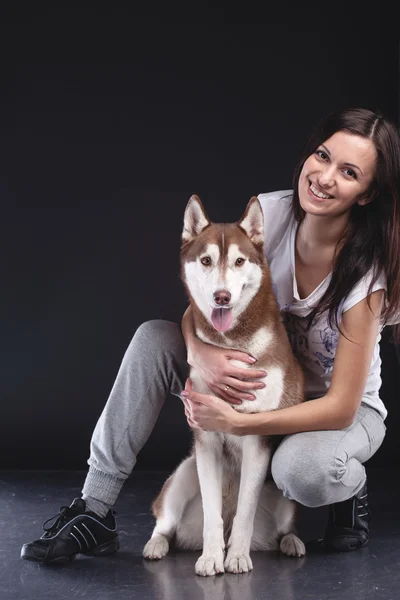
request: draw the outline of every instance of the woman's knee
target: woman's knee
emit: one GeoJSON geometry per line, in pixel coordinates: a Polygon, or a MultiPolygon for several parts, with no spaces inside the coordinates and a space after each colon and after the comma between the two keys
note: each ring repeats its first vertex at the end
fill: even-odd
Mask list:
{"type": "Polygon", "coordinates": [[[146,352],[149,348],[164,352],[170,352],[174,353],[178,351],[181,352],[185,350],[185,345],[180,326],[176,323],[159,319],[157,320],[150,320],[143,323],[139,326],[134,335],[131,344],[135,346],[135,351],[141,347],[146,352]]]}
{"type": "Polygon", "coordinates": [[[308,436],[300,433],[286,437],[280,445],[273,456],[271,468],[272,476],[277,486],[283,493],[287,497],[298,502],[304,506],[313,507],[323,506],[331,503],[332,493],[332,485],[337,481],[331,462],[326,454],[319,452],[308,436]]]}
{"type": "MultiPolygon", "coordinates": [[[[162,320],[151,320],[141,324],[136,331],[126,351],[124,358],[124,362],[131,364],[141,361],[147,361],[156,362],[162,369],[166,368],[168,372],[181,374],[188,369],[187,360],[187,352],[184,339],[179,325],[173,322],[162,320]]],[[[184,375],[180,377],[179,386],[184,375]]]]}

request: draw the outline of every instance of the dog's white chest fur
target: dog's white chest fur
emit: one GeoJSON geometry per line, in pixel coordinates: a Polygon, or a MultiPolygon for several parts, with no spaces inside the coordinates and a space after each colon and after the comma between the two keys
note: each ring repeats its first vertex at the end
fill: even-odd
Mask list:
{"type": "MultiPolygon", "coordinates": [[[[235,410],[244,413],[253,413],[278,409],[284,389],[284,376],[283,369],[278,366],[272,366],[267,368],[267,376],[262,380],[266,385],[266,387],[258,390],[251,390],[251,393],[257,398],[254,400],[242,400],[242,405],[234,405],[235,410]]],[[[265,326],[259,329],[248,341],[245,348],[240,348],[255,357],[265,355],[272,340],[272,332],[265,326]]],[[[214,394],[194,368],[192,368],[190,374],[195,392],[196,391],[207,394],[214,394]]],[[[230,363],[243,369],[252,369],[252,366],[241,361],[233,360],[230,363]]],[[[213,343],[204,334],[201,330],[197,330],[197,334],[200,339],[207,343],[213,343]]],[[[261,369],[266,368],[257,362],[254,368],[261,369]]],[[[225,347],[234,347],[234,343],[226,342],[225,347]]]]}

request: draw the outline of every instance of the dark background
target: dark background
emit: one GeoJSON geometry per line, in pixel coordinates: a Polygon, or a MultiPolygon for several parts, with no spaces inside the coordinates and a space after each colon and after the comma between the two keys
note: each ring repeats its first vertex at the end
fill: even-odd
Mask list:
{"type": "MultiPolygon", "coordinates": [[[[278,17],[254,15],[252,20],[215,10],[206,15],[193,5],[193,19],[182,14],[161,13],[159,6],[133,13],[126,4],[110,3],[107,9],[92,3],[67,4],[57,3],[3,6],[0,25],[2,51],[0,121],[1,251],[0,469],[85,469],[91,433],[110,391],[124,353],[137,327],[146,320],[160,318],[179,321],[187,303],[179,275],[179,250],[183,213],[190,194],[199,193],[213,221],[239,220],[251,195],[291,187],[292,174],[301,148],[314,122],[332,110],[352,105],[381,109],[388,117],[398,120],[398,33],[378,12],[371,23],[362,23],[347,10],[337,20],[303,10],[278,17]]],[[[179,399],[170,396],[152,435],[139,457],[137,469],[173,468],[187,450],[191,438],[179,399]]],[[[387,438],[371,465],[399,464],[397,433],[400,423],[398,402],[399,366],[387,333],[382,344],[383,366],[382,397],[389,410],[387,438]]]]}

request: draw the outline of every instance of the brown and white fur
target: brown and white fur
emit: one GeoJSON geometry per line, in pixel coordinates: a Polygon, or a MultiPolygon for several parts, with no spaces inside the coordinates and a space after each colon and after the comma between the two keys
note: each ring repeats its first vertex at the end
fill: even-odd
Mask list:
{"type": "MultiPolygon", "coordinates": [[[[280,550],[286,555],[303,556],[306,548],[294,532],[295,503],[282,495],[273,482],[265,482],[272,450],[268,436],[254,435],[241,436],[200,430],[195,430],[193,451],[167,480],[151,508],[157,521],[151,538],[142,552],[146,559],[159,559],[165,556],[173,539],[177,548],[203,551],[195,566],[196,573],[205,576],[224,572],[241,573],[252,569],[250,550],[280,550]]],[[[192,306],[196,335],[205,342],[222,347],[238,349],[253,355],[257,360],[256,367],[267,371],[266,388],[251,391],[257,398],[232,407],[239,412],[250,413],[274,410],[296,404],[303,400],[303,374],[293,355],[275,300],[268,265],[263,253],[264,235],[263,215],[258,198],[252,197],[239,223],[215,224],[210,222],[198,197],[192,196],[185,210],[181,252],[181,274],[192,306]]],[[[213,393],[193,367],[190,374],[194,390],[208,394],[213,393]]],[[[232,360],[232,364],[245,368],[252,368],[249,364],[232,360]]]]}

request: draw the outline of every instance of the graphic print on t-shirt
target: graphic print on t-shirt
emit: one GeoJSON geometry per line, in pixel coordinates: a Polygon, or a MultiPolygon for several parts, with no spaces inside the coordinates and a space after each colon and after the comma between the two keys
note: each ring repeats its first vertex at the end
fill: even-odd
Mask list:
{"type": "Polygon", "coordinates": [[[293,351],[303,368],[308,369],[321,375],[326,375],[332,371],[335,354],[338,342],[338,331],[330,328],[324,317],[320,319],[313,325],[312,329],[307,329],[307,320],[288,311],[283,309],[281,312],[283,323],[286,329],[293,351]]]}

